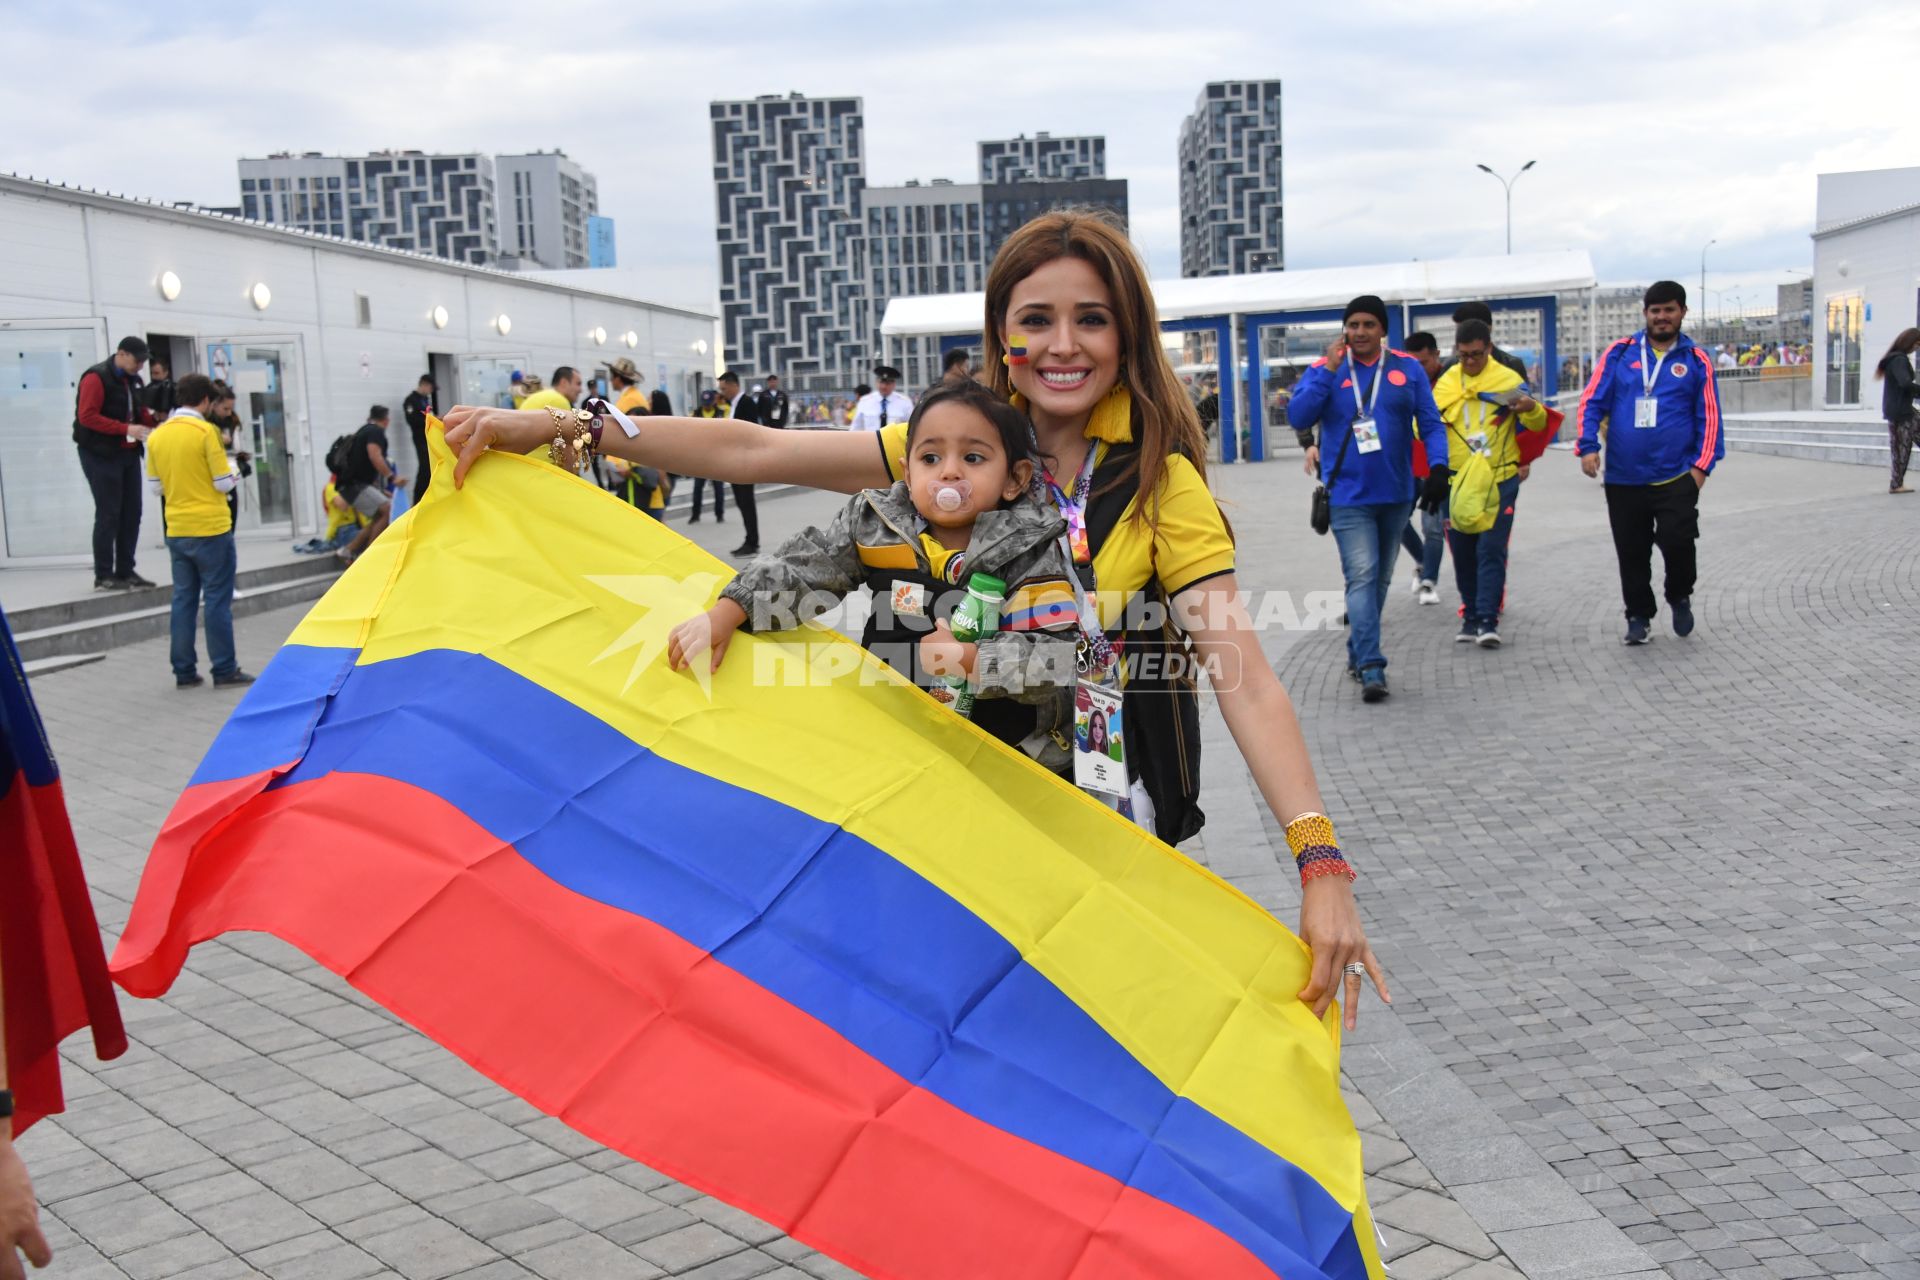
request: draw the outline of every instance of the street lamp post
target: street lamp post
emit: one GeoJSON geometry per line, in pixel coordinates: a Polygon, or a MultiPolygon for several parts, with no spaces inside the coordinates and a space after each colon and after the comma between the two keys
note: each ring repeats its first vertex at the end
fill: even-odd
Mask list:
{"type": "Polygon", "coordinates": [[[1506,210],[1506,252],[1510,255],[1512,251],[1512,222],[1511,189],[1518,178],[1533,167],[1538,162],[1530,159],[1510,178],[1502,179],[1496,171],[1484,164],[1476,164],[1477,168],[1501,181],[1505,190],[1506,210]]]}

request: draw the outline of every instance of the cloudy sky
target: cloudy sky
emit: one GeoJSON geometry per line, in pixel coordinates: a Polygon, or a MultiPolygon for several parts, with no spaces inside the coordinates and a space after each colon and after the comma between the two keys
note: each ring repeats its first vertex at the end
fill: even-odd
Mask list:
{"type": "Polygon", "coordinates": [[[870,183],[973,175],[977,139],[1041,130],[1106,135],[1110,175],[1130,179],[1133,233],[1157,275],[1178,275],[1176,143],[1180,123],[1207,79],[1277,77],[1284,81],[1286,255],[1294,267],[1492,254],[1503,248],[1502,190],[1475,163],[1506,171],[1539,161],[1514,189],[1515,249],[1587,248],[1603,281],[1698,280],[1701,246],[1711,239],[1708,286],[1770,307],[1771,283],[1808,264],[1817,172],[1920,164],[1920,119],[1910,87],[1920,62],[1920,4],[1753,0],[1685,5],[1484,0],[1470,6],[1381,0],[1367,6],[1166,2],[1041,6],[862,4],[821,1],[600,4],[337,0],[318,5],[100,3],[95,0],[8,0],[9,75],[0,78],[0,168],[164,200],[237,204],[235,158],[283,150],[347,153],[387,148],[503,153],[559,146],[598,175],[603,211],[617,218],[620,264],[646,269],[655,298],[708,306],[715,276],[707,102],[784,91],[864,97],[870,183]]]}

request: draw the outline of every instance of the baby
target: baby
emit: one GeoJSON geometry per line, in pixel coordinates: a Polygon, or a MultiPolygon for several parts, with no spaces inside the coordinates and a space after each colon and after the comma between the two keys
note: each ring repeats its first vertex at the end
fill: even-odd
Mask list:
{"type": "Polygon", "coordinates": [[[675,628],[669,642],[669,662],[678,671],[709,647],[716,672],[737,629],[776,630],[813,619],[861,585],[875,594],[874,609],[861,642],[916,684],[931,688],[939,676],[965,674],[976,688],[975,724],[1060,772],[1071,760],[1072,694],[1080,627],[1059,513],[1028,493],[1034,471],[1031,428],[1023,413],[975,382],[942,384],[919,401],[910,418],[904,481],[856,495],[827,530],[810,528],[751,564],[725,588],[713,608],[675,628]],[[1008,585],[999,630],[973,643],[958,642],[946,621],[974,573],[992,575],[1008,585]]]}

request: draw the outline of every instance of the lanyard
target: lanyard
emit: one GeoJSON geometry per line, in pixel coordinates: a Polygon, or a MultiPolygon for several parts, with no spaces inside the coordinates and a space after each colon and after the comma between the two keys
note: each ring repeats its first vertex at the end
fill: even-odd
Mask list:
{"type": "MultiPolygon", "coordinates": [[[[1120,687],[1119,663],[1122,645],[1111,640],[1106,634],[1097,611],[1097,598],[1082,581],[1080,575],[1070,568],[1068,577],[1075,601],[1081,635],[1076,650],[1076,668],[1080,676],[1103,687],[1116,689],[1120,687]]],[[[1072,555],[1068,532],[1060,535],[1060,544],[1063,554],[1072,555]]]]}
{"type": "Polygon", "coordinates": [[[1653,356],[1644,332],[1640,342],[1642,356],[1641,367],[1641,377],[1643,385],[1643,396],[1652,397],[1654,385],[1657,381],[1659,360],[1664,360],[1664,355],[1657,360],[1653,356]]]}
{"type": "Polygon", "coordinates": [[[1358,367],[1349,348],[1347,355],[1347,371],[1356,411],[1356,418],[1372,419],[1385,375],[1385,354],[1384,349],[1375,365],[1373,382],[1367,402],[1362,405],[1359,387],[1358,367]]]}
{"type": "Polygon", "coordinates": [[[1066,521],[1072,563],[1078,565],[1091,564],[1091,554],[1087,534],[1085,513],[1099,444],[1090,443],[1070,494],[1061,489],[1050,473],[1045,476],[1047,490],[1066,521]]]}

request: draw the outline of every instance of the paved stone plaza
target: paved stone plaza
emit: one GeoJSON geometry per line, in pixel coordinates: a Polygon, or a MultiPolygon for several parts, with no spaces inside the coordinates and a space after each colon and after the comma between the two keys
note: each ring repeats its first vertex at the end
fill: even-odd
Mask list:
{"type": "MultiPolygon", "coordinates": [[[[1272,631],[1263,640],[1301,708],[1333,813],[1362,873],[1363,909],[1399,996],[1393,1013],[1369,1003],[1345,1056],[1395,1280],[1637,1276],[1920,1276],[1920,1085],[1914,996],[1920,973],[1920,887],[1906,815],[1920,708],[1909,673],[1920,589],[1920,498],[1892,499],[1866,470],[1736,454],[1705,493],[1699,633],[1626,651],[1599,487],[1554,453],[1522,490],[1504,651],[1455,646],[1450,563],[1441,609],[1414,606],[1402,567],[1385,623],[1393,699],[1367,707],[1343,675],[1343,631],[1272,631]]],[[[511,1097],[282,943],[240,935],[201,947],[166,1001],[123,1002],[135,1048],[109,1066],[70,1057],[71,1112],[24,1140],[64,1276],[313,1278],[834,1276],[850,1274],[750,1218],[591,1143],[511,1097]]],[[[158,640],[36,681],[107,932],[118,933],[152,835],[235,699],[209,689],[176,693],[158,640]]],[[[1252,591],[1338,589],[1333,542],[1310,534],[1297,458],[1220,474],[1252,591]]],[[[1215,715],[1208,719],[1207,830],[1188,850],[1293,922],[1299,892],[1283,843],[1215,715]]],[[[258,670],[298,618],[291,610],[240,623],[242,662],[258,670]]],[[[767,541],[831,511],[834,500],[810,495],[764,504],[767,541]]],[[[694,526],[710,547],[731,545],[732,524],[694,526]]]]}

